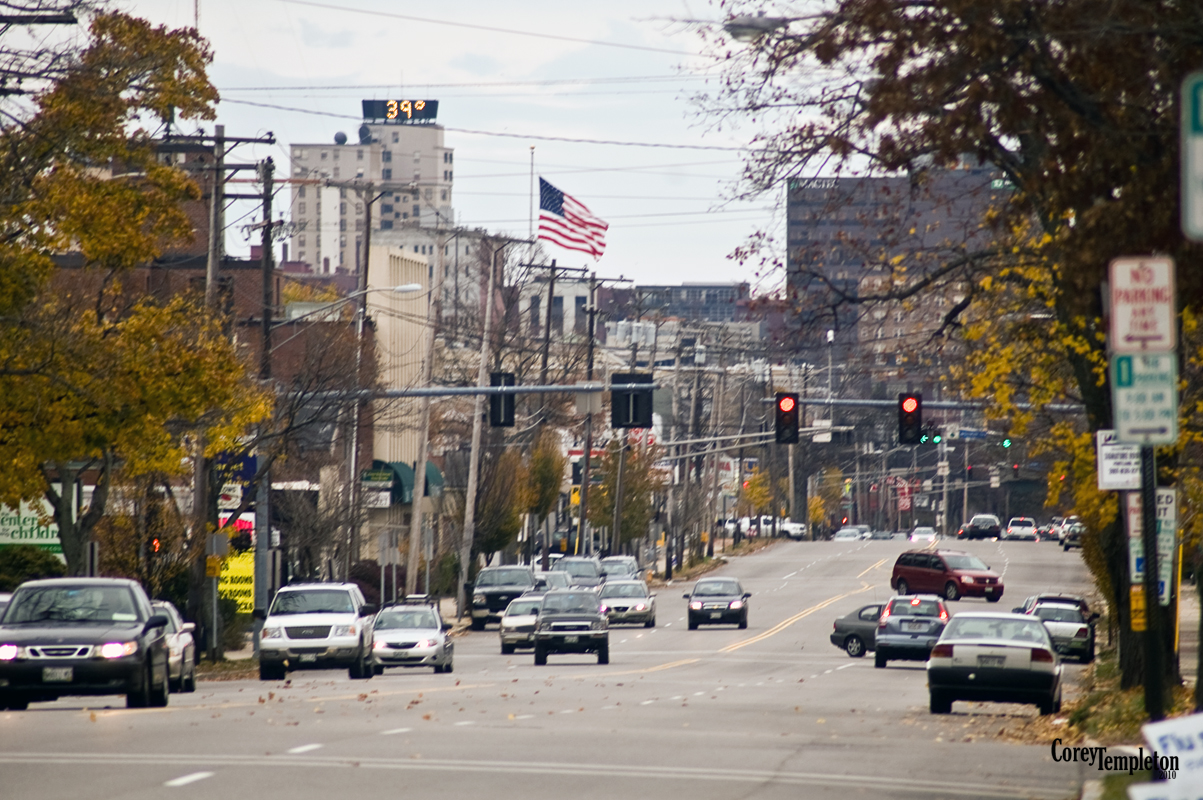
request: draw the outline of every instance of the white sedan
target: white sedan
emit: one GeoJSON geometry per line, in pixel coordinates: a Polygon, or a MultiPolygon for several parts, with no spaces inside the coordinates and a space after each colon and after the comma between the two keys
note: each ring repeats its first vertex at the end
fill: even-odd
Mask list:
{"type": "Polygon", "coordinates": [[[1042,715],[1060,712],[1062,666],[1048,632],[1040,620],[1028,615],[986,612],[962,612],[952,618],[932,650],[927,669],[931,713],[948,714],[954,701],[965,700],[1029,703],[1037,705],[1042,715]]]}

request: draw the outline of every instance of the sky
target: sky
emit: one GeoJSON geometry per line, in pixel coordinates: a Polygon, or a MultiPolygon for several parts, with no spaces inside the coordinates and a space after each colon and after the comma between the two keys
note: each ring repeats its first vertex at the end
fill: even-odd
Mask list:
{"type": "MultiPolygon", "coordinates": [[[[336,131],[355,139],[363,98],[436,98],[447,146],[455,148],[455,208],[459,225],[526,237],[530,222],[530,148],[534,146],[535,171],[610,223],[606,251],[599,261],[548,244],[548,254],[566,266],[587,266],[607,277],[625,276],[642,284],[751,281],[760,292],[774,289],[775,276],[759,278],[728,257],[757,228],[783,239],[782,191],[752,201],[728,202],[752,128],[715,128],[689,101],[696,92],[714,89],[717,75],[690,20],[718,20],[721,11],[703,0],[606,0],[601,3],[475,0],[408,2],[387,0],[117,0],[122,10],[171,27],[191,27],[199,4],[199,28],[215,53],[209,76],[221,94],[217,120],[230,136],[276,136],[277,145],[243,145],[230,160],[249,162],[270,156],[283,166],[291,143],[333,143],[336,131]],[[615,145],[554,138],[626,143],[615,145]]],[[[231,255],[250,251],[237,219],[254,211],[248,206],[229,213],[231,255]]]]}

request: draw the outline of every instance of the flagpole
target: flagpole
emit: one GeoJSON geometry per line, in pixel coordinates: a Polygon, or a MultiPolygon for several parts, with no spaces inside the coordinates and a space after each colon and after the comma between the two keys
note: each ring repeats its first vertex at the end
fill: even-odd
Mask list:
{"type": "Polygon", "coordinates": [[[533,231],[534,203],[534,178],[535,170],[534,165],[535,147],[533,144],[530,148],[530,168],[529,205],[529,218],[528,239],[533,241],[534,237],[533,231]]]}

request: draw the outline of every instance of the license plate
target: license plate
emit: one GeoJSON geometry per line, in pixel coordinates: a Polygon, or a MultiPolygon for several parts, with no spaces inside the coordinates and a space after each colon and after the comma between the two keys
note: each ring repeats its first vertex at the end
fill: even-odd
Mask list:
{"type": "Polygon", "coordinates": [[[1003,667],[1005,663],[1005,656],[997,655],[979,655],[977,658],[978,667],[1003,667]]]}
{"type": "Polygon", "coordinates": [[[722,612],[712,612],[709,616],[713,619],[718,619],[722,617],[722,612]]]}
{"type": "Polygon", "coordinates": [[[905,621],[901,624],[904,631],[921,632],[926,631],[928,626],[926,622],[913,622],[905,621]]]}
{"type": "Polygon", "coordinates": [[[984,591],[988,594],[993,593],[995,589],[992,587],[987,586],[984,591]]]}
{"type": "Polygon", "coordinates": [[[569,636],[565,636],[564,640],[566,644],[574,644],[579,641],[579,637],[575,635],[571,635],[569,636]]]}
{"type": "Polygon", "coordinates": [[[298,661],[302,663],[316,662],[317,658],[316,654],[302,654],[298,656],[298,661]]]}
{"type": "Polygon", "coordinates": [[[73,679],[73,667],[44,667],[42,675],[43,682],[71,682],[73,679]]]}

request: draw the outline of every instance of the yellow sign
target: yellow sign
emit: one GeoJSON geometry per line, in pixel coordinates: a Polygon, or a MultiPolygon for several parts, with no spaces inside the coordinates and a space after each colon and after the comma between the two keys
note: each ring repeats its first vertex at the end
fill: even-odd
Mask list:
{"type": "Polygon", "coordinates": [[[220,576],[222,567],[222,560],[220,556],[211,555],[206,558],[206,577],[212,578],[216,578],[220,576]]]}
{"type": "Polygon", "coordinates": [[[709,531],[701,531],[701,540],[702,544],[708,544],[709,540],[709,531]]]}
{"type": "Polygon", "coordinates": [[[1129,610],[1130,622],[1130,627],[1133,632],[1142,632],[1146,630],[1146,611],[1145,594],[1143,585],[1132,585],[1130,588],[1130,606],[1129,610]]]}
{"type": "Polygon", "coordinates": [[[254,608],[254,550],[249,550],[242,553],[232,554],[226,558],[221,573],[218,586],[220,596],[237,599],[240,613],[251,613],[254,608]]]}
{"type": "Polygon", "coordinates": [[[580,505],[580,486],[573,486],[571,490],[571,497],[570,501],[571,505],[580,505]]]}

